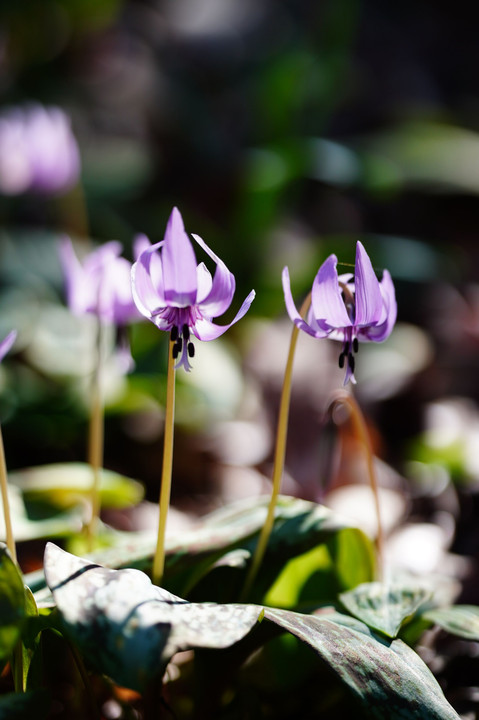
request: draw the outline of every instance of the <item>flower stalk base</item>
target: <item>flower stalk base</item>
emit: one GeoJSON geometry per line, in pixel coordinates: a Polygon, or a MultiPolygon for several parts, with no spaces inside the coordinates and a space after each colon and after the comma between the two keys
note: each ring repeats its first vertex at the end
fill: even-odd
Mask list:
{"type": "Polygon", "coordinates": [[[358,404],[352,395],[344,390],[339,390],[334,393],[329,408],[331,413],[336,405],[342,405],[346,407],[349,412],[354,434],[363,447],[365,452],[368,473],[371,489],[373,494],[377,523],[377,533],[375,542],[376,548],[377,570],[378,580],[382,580],[384,567],[384,538],[381,517],[379,497],[376,470],[374,464],[374,457],[367,427],[364,417],[358,404]]]}
{"type": "Polygon", "coordinates": [[[8,486],[6,466],[2,433],[0,427],[0,485],[3,508],[3,512],[7,547],[14,562],[17,562],[16,549],[12,527],[10,507],[8,493],[8,486]]]}
{"type": "Polygon", "coordinates": [[[175,340],[170,336],[168,351],[167,387],[165,411],[165,419],[162,476],[159,503],[159,519],[157,543],[153,560],[152,579],[154,584],[159,585],[163,578],[165,558],[165,544],[166,524],[171,492],[172,465],[173,457],[174,425],[175,395],[175,363],[174,354],[175,340]]]}
{"type": "MultiPolygon", "coordinates": [[[[268,507],[266,519],[261,531],[241,596],[242,600],[246,599],[249,595],[265,553],[267,545],[274,523],[275,510],[280,490],[284,467],[291,391],[293,364],[299,330],[295,324],[292,331],[289,350],[283,382],[278,420],[272,480],[272,492],[268,507]]],[[[310,293],[301,307],[300,314],[303,318],[309,309],[311,301],[310,293]]]]}
{"type": "Polygon", "coordinates": [[[103,328],[101,320],[98,320],[95,369],[92,381],[88,456],[92,474],[92,484],[90,494],[90,517],[86,527],[88,548],[90,552],[94,549],[95,538],[100,510],[100,489],[101,473],[103,465],[104,435],[104,411],[102,393],[103,328]]]}

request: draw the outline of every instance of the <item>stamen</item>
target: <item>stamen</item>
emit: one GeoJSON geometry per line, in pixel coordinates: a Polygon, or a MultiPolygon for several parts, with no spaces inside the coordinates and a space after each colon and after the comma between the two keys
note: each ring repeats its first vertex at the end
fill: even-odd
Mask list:
{"type": "Polygon", "coordinates": [[[173,326],[170,333],[171,341],[174,342],[178,339],[179,331],[177,326],[173,326]]]}
{"type": "Polygon", "coordinates": [[[183,327],[182,332],[183,338],[186,340],[184,341],[188,341],[190,336],[190,332],[189,328],[187,324],[184,324],[183,327]]]}
{"type": "Polygon", "coordinates": [[[191,342],[189,342],[187,346],[188,357],[193,358],[195,354],[195,348],[193,343],[191,342]]]}
{"type": "Polygon", "coordinates": [[[352,373],[354,373],[355,365],[355,360],[354,356],[350,353],[348,357],[348,363],[352,373]]]}
{"type": "Polygon", "coordinates": [[[175,344],[173,346],[172,351],[173,359],[177,359],[182,350],[182,345],[183,345],[181,337],[177,337],[175,344]]]}
{"type": "Polygon", "coordinates": [[[344,355],[348,355],[349,354],[350,346],[350,342],[348,341],[346,341],[344,345],[344,350],[343,348],[344,354],[344,355]]]}
{"type": "Polygon", "coordinates": [[[357,337],[356,336],[353,340],[353,350],[356,354],[357,353],[359,349],[359,345],[357,337]]]}
{"type": "Polygon", "coordinates": [[[344,366],[345,357],[345,353],[344,352],[340,352],[342,353],[339,356],[339,368],[341,368],[341,370],[344,366]]]}

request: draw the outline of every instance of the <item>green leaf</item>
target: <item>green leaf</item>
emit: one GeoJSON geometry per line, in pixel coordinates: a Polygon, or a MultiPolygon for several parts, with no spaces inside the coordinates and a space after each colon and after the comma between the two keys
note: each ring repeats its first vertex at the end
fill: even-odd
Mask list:
{"type": "MultiPolygon", "coordinates": [[[[195,600],[214,600],[215,573],[224,573],[227,565],[234,568],[235,577],[228,597],[222,597],[225,601],[237,597],[243,585],[248,560],[253,552],[266,516],[268,501],[267,497],[234,503],[207,516],[199,527],[178,537],[169,537],[166,542],[166,569],[164,582],[168,589],[180,595],[187,595],[201,582],[195,600]],[[228,554],[231,561],[220,562],[228,554]]],[[[323,506],[295,498],[280,495],[275,514],[275,522],[259,577],[253,589],[255,600],[261,601],[282,571],[288,561],[330,541],[342,532],[350,538],[344,542],[339,541],[334,552],[338,559],[339,589],[351,587],[352,579],[371,580],[374,562],[372,543],[363,532],[348,526],[344,519],[323,506]],[[353,571],[346,557],[346,547],[351,551],[359,566],[353,571]]],[[[113,568],[132,567],[146,571],[151,571],[151,562],[156,540],[152,535],[147,538],[130,534],[126,546],[106,548],[89,555],[92,561],[113,568]]],[[[26,583],[37,592],[44,584],[40,575],[36,573],[26,577],[26,583]]]]}
{"type": "MultiPolygon", "coordinates": [[[[235,503],[210,515],[198,529],[182,536],[180,540],[172,539],[167,545],[167,567],[166,580],[169,588],[184,595],[212,569],[218,558],[238,548],[242,548],[252,555],[257,544],[259,533],[265,521],[268,502],[268,497],[235,503]]],[[[288,561],[308,553],[343,533],[350,533],[351,529],[343,519],[324,506],[292,497],[280,496],[275,510],[275,521],[261,569],[252,592],[252,600],[262,602],[265,595],[283,572],[288,561]]],[[[362,547],[354,553],[360,567],[355,571],[362,581],[372,579],[373,567],[373,551],[371,541],[359,530],[354,529],[352,544],[362,547]]],[[[287,591],[285,602],[293,602],[298,596],[298,590],[293,588],[287,591]]],[[[301,584],[307,579],[308,570],[303,567],[296,577],[301,584]]],[[[342,576],[348,582],[348,571],[345,561],[340,564],[342,576]]],[[[310,565],[309,574],[313,571],[317,559],[306,558],[305,565],[310,565]]],[[[238,583],[244,582],[244,575],[238,572],[238,583]]],[[[283,581],[284,588],[290,579],[283,581]]],[[[340,585],[340,589],[351,585],[340,585]]],[[[207,593],[206,583],[202,586],[207,593]]]]}
{"type": "MultiPolygon", "coordinates": [[[[9,473],[9,482],[22,491],[25,501],[31,503],[36,502],[47,503],[62,509],[70,508],[85,501],[91,490],[92,478],[92,472],[89,465],[81,463],[59,463],[28,468],[18,471],[9,473]]],[[[144,491],[142,485],[136,481],[109,470],[102,470],[100,482],[100,498],[102,507],[121,508],[137,504],[142,499],[144,491]]]]}
{"type": "Polygon", "coordinates": [[[370,627],[392,638],[396,637],[404,621],[411,617],[424,602],[429,599],[430,593],[422,587],[412,587],[398,586],[377,582],[362,584],[350,591],[340,594],[340,600],[349,612],[370,627]]]}
{"type": "Polygon", "coordinates": [[[20,571],[12,559],[4,543],[0,543],[0,662],[9,656],[18,640],[25,615],[25,597],[23,581],[20,571]]]}
{"type": "Polygon", "coordinates": [[[232,649],[237,648],[255,626],[261,634],[263,623],[257,624],[263,618],[278,629],[287,631],[313,648],[330,669],[338,676],[346,690],[368,711],[368,717],[386,720],[458,720],[459,716],[447,702],[433,676],[419,657],[400,640],[389,641],[375,636],[365,624],[356,619],[336,613],[319,616],[303,615],[289,611],[248,605],[223,605],[211,603],[190,603],[160,588],[153,586],[145,575],[135,570],[109,570],[70,555],[49,543],[46,551],[45,572],[66,629],[83,654],[97,669],[123,684],[141,690],[164,671],[166,664],[175,652],[189,648],[232,649]]]}
{"type": "Polygon", "coordinates": [[[163,673],[169,660],[177,651],[195,647],[212,648],[228,647],[245,636],[256,623],[262,609],[254,606],[190,603],[152,584],[148,576],[135,569],[110,570],[71,555],[48,542],[45,554],[45,574],[65,627],[71,637],[94,667],[113,678],[116,682],[138,690],[143,690],[148,682],[163,673]]]}
{"type": "Polygon", "coordinates": [[[439,608],[427,611],[421,617],[439,626],[443,629],[457,636],[471,640],[479,641],[479,607],[470,605],[457,605],[452,607],[439,608]]]}
{"type": "MultiPolygon", "coordinates": [[[[82,507],[75,507],[66,512],[53,511],[50,505],[47,513],[43,512],[44,516],[32,518],[29,514],[25,505],[22,494],[18,487],[12,485],[9,477],[9,494],[14,535],[17,542],[33,540],[48,537],[58,537],[81,531],[83,512],[82,507]]],[[[2,522],[0,518],[0,536],[2,532],[2,522]]]]}
{"type": "Polygon", "coordinates": [[[459,720],[459,716],[446,700],[439,685],[430,671],[417,654],[400,640],[387,641],[374,636],[365,625],[352,618],[346,618],[336,613],[326,616],[301,615],[290,611],[265,608],[265,618],[283,628],[310,645],[339,677],[366,710],[368,718],[383,720],[459,720]]]}

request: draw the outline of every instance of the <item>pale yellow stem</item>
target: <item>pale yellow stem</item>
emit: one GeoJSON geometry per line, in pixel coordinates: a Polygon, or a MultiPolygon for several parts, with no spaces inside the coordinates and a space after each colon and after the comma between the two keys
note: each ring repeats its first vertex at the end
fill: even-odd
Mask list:
{"type": "Polygon", "coordinates": [[[360,408],[353,396],[344,390],[338,390],[333,395],[330,406],[331,411],[335,404],[341,404],[346,406],[350,412],[350,416],[354,431],[357,438],[363,446],[365,453],[369,478],[374,500],[377,523],[376,547],[377,561],[377,569],[378,579],[381,580],[383,576],[384,564],[384,539],[380,508],[377,478],[374,462],[374,457],[367,427],[364,417],[360,408]]]}
{"type": "Polygon", "coordinates": [[[159,503],[159,521],[157,543],[153,561],[152,580],[154,584],[159,585],[163,578],[165,559],[165,540],[167,516],[170,501],[173,454],[174,424],[175,396],[175,362],[173,356],[173,344],[170,340],[168,350],[167,388],[166,397],[162,476],[159,503]]]}
{"type": "MultiPolygon", "coordinates": [[[[278,420],[272,480],[272,491],[268,507],[266,519],[259,537],[241,596],[242,601],[248,597],[263,559],[274,523],[275,508],[280,491],[282,478],[284,469],[288,424],[292,379],[293,364],[299,330],[297,326],[293,325],[288,356],[284,375],[278,420]]],[[[311,303],[311,294],[309,294],[301,307],[300,314],[304,317],[311,303]]]]}
{"type": "Polygon", "coordinates": [[[8,492],[8,484],[4,448],[2,432],[0,426],[0,484],[3,508],[3,512],[6,535],[6,541],[7,547],[14,562],[17,562],[16,549],[12,527],[11,516],[8,492]]]}
{"type": "Polygon", "coordinates": [[[92,481],[90,497],[90,517],[86,527],[88,544],[88,549],[91,553],[94,548],[94,544],[100,510],[100,485],[103,462],[104,440],[104,410],[102,392],[103,324],[98,317],[95,363],[92,380],[89,434],[88,453],[88,458],[92,473],[92,481]]]}

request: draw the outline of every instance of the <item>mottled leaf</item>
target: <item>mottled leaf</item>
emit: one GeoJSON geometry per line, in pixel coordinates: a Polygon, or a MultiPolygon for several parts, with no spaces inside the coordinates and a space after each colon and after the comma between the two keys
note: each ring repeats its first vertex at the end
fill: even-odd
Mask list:
{"type": "Polygon", "coordinates": [[[154,677],[163,673],[169,660],[177,651],[195,647],[224,648],[240,640],[255,624],[261,611],[257,606],[223,605],[211,603],[190,603],[152,584],[146,575],[136,569],[110,570],[71,555],[48,543],[45,554],[45,575],[66,629],[79,648],[97,669],[122,684],[140,690],[154,677]]]}
{"type": "Polygon", "coordinates": [[[425,612],[421,617],[436,624],[445,630],[455,635],[471,640],[479,641],[479,607],[470,605],[458,605],[456,606],[435,609],[425,612]]]}
{"type": "Polygon", "coordinates": [[[298,614],[290,611],[265,608],[265,619],[275,623],[310,645],[341,679],[367,711],[369,718],[380,720],[459,720],[459,716],[446,700],[439,685],[427,667],[415,652],[399,639],[391,641],[375,637],[366,626],[353,618],[342,618],[337,613],[324,617],[298,614]]]}
{"type": "Polygon", "coordinates": [[[25,597],[23,581],[19,569],[13,561],[4,543],[0,543],[0,663],[11,653],[19,637],[25,614],[25,597]]]}
{"type": "Polygon", "coordinates": [[[428,591],[420,587],[408,587],[391,585],[386,583],[373,582],[362,584],[350,591],[340,594],[340,600],[350,613],[372,628],[392,638],[396,637],[403,622],[412,616],[416,611],[431,595],[428,591]]]}

